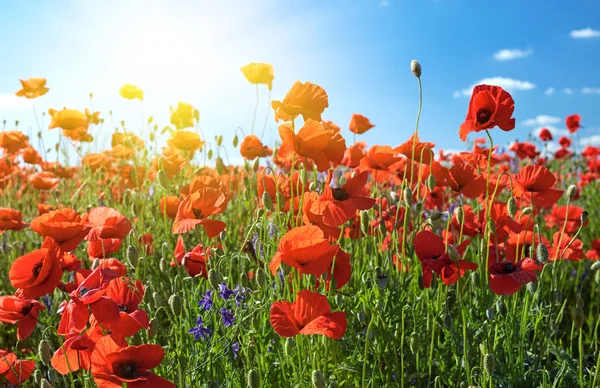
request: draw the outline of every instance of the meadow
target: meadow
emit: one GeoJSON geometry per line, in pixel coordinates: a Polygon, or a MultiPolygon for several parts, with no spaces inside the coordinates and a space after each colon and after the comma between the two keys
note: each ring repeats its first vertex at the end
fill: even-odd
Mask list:
{"type": "MultiPolygon", "coordinates": [[[[586,122],[577,113],[564,118],[570,135],[556,138],[546,129],[534,140],[514,143],[504,154],[494,144],[494,134],[515,129],[513,96],[498,85],[474,86],[463,124],[447,135],[461,137],[471,151],[448,153],[418,136],[425,73],[415,60],[404,70],[413,72],[415,93],[420,97],[415,127],[403,144],[366,144],[360,135],[380,129],[358,112],[348,118],[352,139],[344,139],[337,124],[323,119],[330,104],[326,90],[311,82],[295,82],[281,101],[271,100],[268,120],[277,122],[280,141],[263,145],[264,132],[255,112],[253,122],[231,136],[203,138],[198,107],[182,101],[170,109],[170,123],[157,123],[149,116],[145,128],[108,124],[108,112],[94,112],[93,106],[37,112],[39,127],[29,131],[5,120],[0,137],[0,387],[407,387],[599,387],[600,245],[598,230],[600,147],[577,148],[573,138],[586,122]],[[94,153],[90,148],[100,126],[104,132],[113,127],[110,148],[94,153]],[[242,166],[229,163],[224,144],[231,144],[245,161],[242,166]],[[45,131],[60,131],[58,144],[43,144],[45,131]]],[[[240,68],[250,88],[271,90],[276,73],[270,64],[252,63],[240,68]]],[[[52,91],[52,79],[24,79],[16,95],[33,101],[52,91]]],[[[114,97],[144,101],[143,85],[124,85],[114,97]]]]}

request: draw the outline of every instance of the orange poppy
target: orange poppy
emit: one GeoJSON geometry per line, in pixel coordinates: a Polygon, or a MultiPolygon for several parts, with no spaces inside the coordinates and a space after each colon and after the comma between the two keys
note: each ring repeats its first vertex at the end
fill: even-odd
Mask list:
{"type": "Polygon", "coordinates": [[[203,187],[185,197],[179,206],[175,220],[172,229],[172,233],[177,234],[184,233],[194,229],[196,225],[202,225],[206,232],[208,237],[212,238],[216,236],[224,230],[226,226],[224,222],[207,218],[212,215],[220,214],[224,211],[228,200],[223,192],[212,187],[203,187]]]}
{"type": "Polygon", "coordinates": [[[328,130],[332,130],[335,132],[339,133],[341,132],[341,128],[336,124],[331,121],[322,121],[322,124],[324,128],[328,130]]]}
{"type": "Polygon", "coordinates": [[[73,109],[66,109],[58,111],[54,109],[49,109],[49,114],[52,120],[48,129],[61,128],[68,131],[87,132],[88,127],[89,125],[87,117],[83,112],[73,109]]]}
{"type": "Polygon", "coordinates": [[[266,157],[272,155],[272,150],[267,146],[263,145],[259,138],[255,135],[249,135],[245,137],[240,146],[240,153],[245,159],[250,160],[261,157],[266,157]]]}
{"type": "Polygon", "coordinates": [[[104,153],[88,153],[83,157],[81,161],[82,165],[88,166],[92,171],[96,171],[100,169],[105,168],[106,169],[110,167],[112,162],[110,157],[104,153]]]}
{"type": "Polygon", "coordinates": [[[100,124],[101,121],[100,116],[100,112],[92,112],[87,108],[86,107],[84,113],[85,113],[88,123],[91,124],[97,125],[100,124]]]}
{"type": "Polygon", "coordinates": [[[31,175],[29,179],[33,187],[38,190],[49,190],[57,187],[61,178],[56,177],[52,172],[41,171],[31,175]]]}
{"type": "Polygon", "coordinates": [[[11,384],[18,386],[21,386],[32,374],[36,367],[36,362],[33,360],[17,360],[16,355],[0,349],[0,377],[2,377],[11,384]]]}
{"type": "Polygon", "coordinates": [[[39,164],[42,162],[42,158],[40,154],[31,146],[26,146],[22,151],[22,157],[24,162],[30,164],[35,164],[33,165],[39,164]]]}
{"type": "Polygon", "coordinates": [[[21,150],[25,148],[29,145],[28,138],[26,135],[19,131],[2,131],[0,134],[0,148],[5,149],[8,154],[14,154],[21,150]]]}
{"type": "Polygon", "coordinates": [[[334,242],[339,238],[341,232],[339,227],[326,225],[323,220],[323,215],[311,212],[312,205],[318,202],[319,198],[319,193],[310,191],[303,194],[302,202],[303,206],[302,213],[302,220],[305,225],[310,225],[312,224],[318,227],[323,233],[328,240],[334,242]]]}
{"type": "Polygon", "coordinates": [[[16,92],[16,96],[32,99],[42,96],[50,90],[46,86],[46,78],[39,77],[35,77],[24,80],[20,80],[22,87],[22,89],[16,92]]]}
{"type": "Polygon", "coordinates": [[[376,183],[382,183],[388,179],[396,170],[392,166],[401,160],[400,158],[395,156],[396,152],[389,146],[385,146],[375,145],[370,148],[365,157],[360,160],[360,171],[369,171],[376,183]]]}
{"type": "Polygon", "coordinates": [[[504,131],[509,131],[514,129],[515,125],[515,119],[511,117],[514,111],[514,101],[509,93],[499,86],[483,85],[476,85],[473,90],[466,119],[460,127],[459,134],[462,141],[466,141],[467,135],[472,132],[479,132],[485,130],[491,129],[497,126],[504,131]]]}
{"type": "Polygon", "coordinates": [[[331,130],[326,130],[320,122],[311,119],[307,119],[304,125],[296,135],[290,125],[284,124],[279,127],[279,133],[282,140],[282,144],[281,148],[285,148],[301,156],[312,159],[316,165],[319,172],[323,172],[329,168],[330,164],[339,165],[343,159],[346,148],[345,141],[341,135],[331,130]]]}
{"type": "Polygon", "coordinates": [[[80,334],[74,334],[68,337],[62,345],[55,352],[51,360],[52,367],[60,374],[65,375],[81,370],[89,370],[91,366],[91,354],[95,346],[95,342],[90,339],[86,333],[80,334]]]}
{"type": "Polygon", "coordinates": [[[18,231],[22,230],[28,226],[28,224],[22,221],[22,215],[20,211],[10,208],[0,207],[0,234],[7,230],[18,231]]]}
{"type": "Polygon", "coordinates": [[[282,261],[283,262],[295,268],[302,274],[307,274],[319,276],[326,272],[333,260],[339,245],[331,245],[324,235],[323,231],[316,226],[302,226],[289,230],[281,239],[278,246],[278,251],[272,259],[269,267],[274,276],[282,261]]]}
{"type": "Polygon", "coordinates": [[[370,122],[368,118],[362,115],[353,112],[349,126],[350,131],[356,134],[361,134],[376,126],[370,122]]]}
{"type": "Polygon", "coordinates": [[[559,200],[564,191],[553,188],[556,182],[556,177],[548,169],[543,166],[535,165],[529,165],[521,169],[519,173],[513,176],[513,193],[516,198],[523,198],[530,199],[536,207],[546,208],[551,206],[559,200]]]}
{"type": "Polygon", "coordinates": [[[145,293],[145,289],[141,281],[124,277],[119,277],[109,282],[105,295],[109,298],[116,302],[119,306],[119,319],[114,322],[108,322],[105,326],[112,334],[123,338],[133,336],[142,328],[149,329],[149,320],[147,312],[138,308],[142,300],[145,293]]]}
{"type": "Polygon", "coordinates": [[[273,89],[272,88],[272,82],[274,78],[274,71],[272,65],[265,63],[251,63],[244,66],[240,69],[245,77],[250,83],[255,84],[263,84],[267,85],[269,90],[273,89]]]}
{"type": "Polygon", "coordinates": [[[17,338],[20,341],[24,340],[30,336],[35,329],[38,319],[39,310],[45,310],[46,308],[42,303],[35,299],[23,299],[13,296],[0,296],[0,322],[12,324],[18,323],[17,338]]]}
{"type": "Polygon", "coordinates": [[[38,298],[53,292],[55,288],[59,285],[62,274],[59,258],[59,246],[52,238],[46,237],[40,249],[34,251],[18,258],[12,264],[9,273],[9,278],[12,286],[21,290],[21,295],[25,298],[38,298]]]}
{"type": "Polygon", "coordinates": [[[79,215],[72,209],[66,208],[48,212],[32,220],[30,224],[31,229],[37,233],[45,237],[51,237],[60,245],[60,249],[64,252],[69,252],[75,250],[79,244],[85,237],[88,233],[90,227],[84,225],[79,215]]]}
{"type": "Polygon", "coordinates": [[[326,91],[318,85],[309,82],[303,83],[296,81],[283,100],[283,102],[277,101],[272,101],[271,105],[275,112],[276,121],[282,119],[285,121],[290,121],[302,114],[304,120],[311,119],[320,122],[322,113],[328,106],[328,97],[326,91]]]}
{"type": "Polygon", "coordinates": [[[83,218],[84,223],[91,228],[87,237],[87,241],[95,241],[101,239],[106,239],[110,238],[115,239],[123,239],[128,235],[132,228],[132,225],[130,220],[115,209],[110,207],[97,207],[90,210],[83,218]]]}
{"type": "Polygon", "coordinates": [[[435,144],[430,142],[420,142],[418,134],[414,133],[411,138],[401,145],[395,148],[394,151],[403,155],[410,159],[427,165],[431,163],[434,158],[434,154],[432,150],[435,146],[435,144]]]}
{"type": "Polygon", "coordinates": [[[159,203],[160,210],[162,214],[166,214],[168,218],[172,219],[176,218],[178,208],[181,202],[179,198],[175,196],[166,196],[162,197],[159,203]]]}

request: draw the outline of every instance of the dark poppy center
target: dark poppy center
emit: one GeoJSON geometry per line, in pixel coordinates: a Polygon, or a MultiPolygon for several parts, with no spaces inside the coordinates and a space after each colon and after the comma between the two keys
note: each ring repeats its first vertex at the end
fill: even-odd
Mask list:
{"type": "Polygon", "coordinates": [[[139,376],[138,369],[136,364],[132,362],[126,362],[118,365],[118,372],[119,376],[124,378],[131,379],[135,378],[139,376]]]}
{"type": "Polygon", "coordinates": [[[442,255],[434,255],[430,257],[432,258],[430,259],[436,260],[442,255]]]}
{"type": "Polygon", "coordinates": [[[32,269],[32,275],[36,280],[39,275],[43,266],[43,262],[39,262],[35,264],[32,269]]]}
{"type": "Polygon", "coordinates": [[[85,287],[82,287],[79,292],[79,296],[84,296],[86,294],[91,290],[85,287]]]}
{"type": "Polygon", "coordinates": [[[193,212],[196,218],[199,219],[204,218],[204,216],[201,210],[202,209],[193,209],[193,212]]]}
{"type": "Polygon", "coordinates": [[[490,111],[484,108],[482,108],[478,110],[476,115],[477,123],[481,125],[486,124],[490,120],[492,115],[490,111]]]}
{"type": "Polygon", "coordinates": [[[333,189],[332,190],[332,195],[334,199],[340,201],[344,201],[350,198],[350,196],[346,191],[345,189],[341,188],[335,188],[333,189]]]}
{"type": "Polygon", "coordinates": [[[128,312],[128,307],[125,305],[119,304],[118,307],[119,307],[119,311],[122,312],[128,312]]]}
{"type": "Polygon", "coordinates": [[[499,272],[503,274],[508,274],[516,272],[517,268],[513,263],[509,262],[503,262],[501,266],[499,272]]]}

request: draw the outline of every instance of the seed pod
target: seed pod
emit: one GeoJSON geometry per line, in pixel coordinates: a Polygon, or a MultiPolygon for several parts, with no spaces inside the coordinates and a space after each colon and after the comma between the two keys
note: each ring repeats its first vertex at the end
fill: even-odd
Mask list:
{"type": "Polygon", "coordinates": [[[416,60],[412,60],[411,63],[411,70],[414,75],[418,78],[420,78],[422,73],[422,69],[420,63],[416,60]]]}
{"type": "Polygon", "coordinates": [[[219,277],[217,273],[214,269],[210,269],[208,272],[208,278],[209,282],[213,289],[218,290],[220,281],[219,277]]]}
{"type": "Polygon", "coordinates": [[[395,204],[398,203],[399,199],[400,199],[397,192],[395,191],[391,191],[390,190],[389,195],[391,202],[395,204]]]}
{"type": "Polygon", "coordinates": [[[577,191],[577,187],[574,185],[570,185],[567,190],[567,197],[569,200],[573,199],[577,191]]]}
{"type": "Polygon", "coordinates": [[[489,377],[493,374],[495,367],[495,360],[494,356],[490,353],[486,353],[484,357],[483,364],[484,362],[484,368],[489,377]]]}
{"type": "Polygon", "coordinates": [[[435,189],[437,183],[434,175],[432,174],[430,174],[427,179],[426,181],[426,185],[429,190],[432,191],[435,189]]]}
{"type": "Polygon", "coordinates": [[[33,378],[34,380],[37,384],[41,384],[42,380],[44,380],[42,372],[40,369],[36,369],[34,373],[33,374],[33,378]]]}
{"type": "Polygon", "coordinates": [[[532,211],[531,207],[525,207],[524,209],[523,207],[523,211],[522,209],[521,215],[527,215],[531,213],[532,211]]]}
{"type": "Polygon", "coordinates": [[[368,234],[369,226],[369,215],[367,211],[361,211],[360,214],[360,225],[362,233],[366,235],[368,234]]]}
{"type": "Polygon", "coordinates": [[[262,196],[262,203],[264,207],[265,208],[270,211],[273,211],[273,203],[270,194],[266,191],[265,190],[262,196]]]}
{"type": "Polygon", "coordinates": [[[412,190],[408,187],[406,187],[403,191],[403,200],[406,207],[412,207],[413,201],[413,195],[412,190]]]}
{"type": "Polygon", "coordinates": [[[245,288],[249,287],[249,279],[247,273],[246,274],[245,272],[240,275],[240,284],[241,284],[243,288],[244,286],[245,288]]]}
{"type": "Polygon", "coordinates": [[[449,246],[448,244],[448,255],[453,262],[457,263],[461,260],[462,256],[454,245],[450,244],[449,246]]]}
{"type": "Polygon", "coordinates": [[[580,216],[580,219],[583,224],[587,219],[589,214],[587,211],[583,211],[580,216]]]}
{"type": "Polygon", "coordinates": [[[257,371],[251,368],[247,375],[247,387],[250,388],[259,388],[260,386],[260,377],[257,371]]]}
{"type": "Polygon", "coordinates": [[[216,138],[216,142],[217,146],[220,146],[222,143],[223,138],[222,135],[218,135],[216,138]]]}
{"type": "Polygon", "coordinates": [[[517,207],[516,200],[511,196],[508,201],[507,204],[507,210],[510,217],[513,218],[515,217],[517,211],[517,207]]]}
{"type": "Polygon", "coordinates": [[[486,311],[486,315],[487,319],[491,321],[492,320],[495,318],[496,311],[492,308],[488,308],[486,311]]]}
{"type": "Polygon", "coordinates": [[[162,257],[159,262],[159,269],[163,274],[167,274],[169,270],[169,265],[167,261],[164,257],[162,257]]]}
{"type": "Polygon", "coordinates": [[[265,287],[266,281],[266,273],[262,267],[259,267],[256,272],[255,275],[255,280],[257,287],[257,288],[261,289],[265,287]]]}
{"type": "Polygon", "coordinates": [[[52,388],[52,387],[51,383],[47,380],[43,378],[42,378],[40,382],[40,388],[52,388]]]}
{"type": "Polygon", "coordinates": [[[529,283],[527,283],[526,289],[527,287],[527,291],[531,294],[533,294],[536,292],[537,288],[537,282],[533,281],[529,283]]]}
{"type": "Polygon", "coordinates": [[[412,332],[409,338],[409,346],[413,354],[417,354],[419,352],[420,348],[420,343],[418,334],[416,332],[412,332]]]}
{"type": "Polygon", "coordinates": [[[326,388],[326,382],[324,377],[321,371],[317,370],[313,370],[311,379],[312,381],[313,388],[326,388]]]}
{"type": "Polygon", "coordinates": [[[578,306],[573,309],[572,316],[575,328],[575,329],[579,329],[582,328],[585,322],[585,318],[583,310],[580,306],[578,306]]]}
{"type": "Polygon", "coordinates": [[[257,172],[260,164],[260,159],[258,158],[257,157],[254,161],[253,166],[253,171],[256,172],[257,172]]]}
{"type": "Polygon", "coordinates": [[[464,212],[463,208],[459,206],[454,209],[454,215],[456,218],[459,224],[462,224],[464,217],[464,212]]]}
{"type": "Polygon", "coordinates": [[[239,140],[238,136],[236,135],[238,134],[236,134],[233,139],[233,144],[234,148],[237,147],[239,140]]]}
{"type": "Polygon", "coordinates": [[[94,270],[99,266],[100,262],[98,258],[96,258],[92,263],[91,269],[94,270]]]}
{"type": "Polygon", "coordinates": [[[442,218],[443,214],[442,212],[433,212],[429,217],[430,220],[435,222],[442,218]]]}
{"type": "Polygon", "coordinates": [[[159,329],[159,324],[157,320],[155,319],[153,319],[149,321],[148,337],[150,339],[154,338],[157,333],[159,329]]]}
{"type": "Polygon", "coordinates": [[[157,308],[164,306],[164,300],[162,296],[157,292],[154,292],[152,295],[155,306],[157,308]]]}
{"type": "Polygon", "coordinates": [[[294,346],[295,346],[294,342],[292,338],[287,338],[285,343],[284,346],[284,351],[285,355],[289,358],[293,356],[294,352],[294,346]]]}
{"type": "Polygon", "coordinates": [[[171,310],[175,316],[179,316],[181,314],[182,310],[182,303],[181,298],[176,294],[174,294],[169,297],[168,302],[171,309],[171,310]]]}
{"type": "Polygon", "coordinates": [[[170,187],[169,183],[169,179],[165,171],[161,169],[160,169],[157,174],[159,183],[163,188],[164,189],[166,190],[170,187]]]}
{"type": "Polygon", "coordinates": [[[544,264],[548,262],[549,257],[549,253],[547,248],[545,244],[541,241],[537,246],[537,259],[544,264]]]}
{"type": "Polygon", "coordinates": [[[600,261],[595,261],[592,265],[590,269],[591,271],[595,271],[599,269],[600,267],[600,261]]]}
{"type": "Polygon", "coordinates": [[[129,245],[127,249],[126,256],[127,259],[131,265],[135,268],[136,268],[138,264],[139,254],[138,248],[132,245],[129,245]]]}
{"type": "Polygon", "coordinates": [[[46,340],[42,340],[39,342],[38,349],[38,356],[39,358],[46,367],[50,367],[51,363],[52,353],[49,342],[46,340]]]}
{"type": "Polygon", "coordinates": [[[339,308],[340,307],[341,307],[343,303],[343,298],[342,294],[336,294],[334,300],[335,298],[335,301],[339,308]]]}
{"type": "Polygon", "coordinates": [[[56,370],[54,369],[49,369],[47,373],[48,377],[48,380],[53,384],[58,383],[59,379],[59,376],[56,370]]]}

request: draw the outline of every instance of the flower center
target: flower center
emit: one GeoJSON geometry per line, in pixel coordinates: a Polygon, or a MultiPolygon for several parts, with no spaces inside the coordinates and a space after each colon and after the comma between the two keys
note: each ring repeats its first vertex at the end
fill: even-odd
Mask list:
{"type": "Polygon", "coordinates": [[[204,216],[201,210],[202,209],[193,209],[193,212],[196,218],[199,219],[204,218],[204,216]]]}
{"type": "Polygon", "coordinates": [[[37,262],[32,269],[32,275],[36,280],[39,275],[43,266],[43,263],[41,262],[37,262]]]}
{"type": "Polygon", "coordinates": [[[491,116],[491,115],[490,111],[484,108],[480,109],[479,109],[476,115],[477,121],[477,123],[481,125],[485,124],[490,120],[491,116]]]}
{"type": "Polygon", "coordinates": [[[136,364],[131,362],[124,362],[126,363],[119,364],[118,368],[119,376],[121,377],[130,379],[135,378],[138,376],[138,372],[136,364]]]}
{"type": "Polygon", "coordinates": [[[333,189],[332,190],[332,195],[334,199],[340,201],[344,201],[350,198],[350,196],[346,191],[345,189],[341,188],[335,188],[333,189]]]}
{"type": "Polygon", "coordinates": [[[509,262],[503,262],[500,269],[500,273],[504,274],[508,274],[516,272],[517,268],[513,263],[509,262]]]}
{"type": "Polygon", "coordinates": [[[119,311],[122,312],[128,312],[128,307],[125,305],[119,304],[118,307],[119,307],[119,311]]]}

